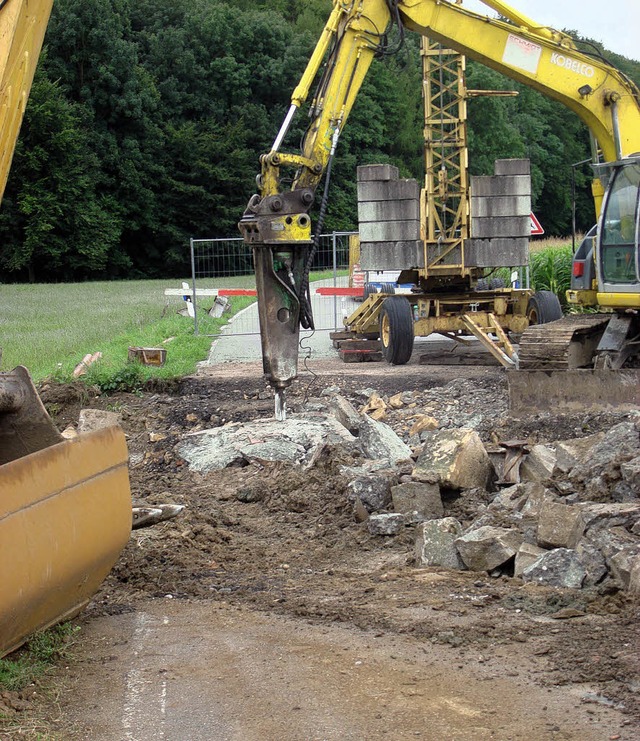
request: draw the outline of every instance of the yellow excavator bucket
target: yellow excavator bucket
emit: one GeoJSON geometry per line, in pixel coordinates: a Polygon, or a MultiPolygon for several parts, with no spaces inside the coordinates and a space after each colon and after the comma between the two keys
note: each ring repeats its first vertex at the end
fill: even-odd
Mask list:
{"type": "Polygon", "coordinates": [[[0,376],[0,656],[14,650],[33,633],[77,614],[89,601],[113,566],[129,537],[132,521],[131,499],[128,472],[128,454],[124,434],[119,427],[107,427],[66,441],[59,435],[47,414],[25,369],[18,369],[0,376]]]}

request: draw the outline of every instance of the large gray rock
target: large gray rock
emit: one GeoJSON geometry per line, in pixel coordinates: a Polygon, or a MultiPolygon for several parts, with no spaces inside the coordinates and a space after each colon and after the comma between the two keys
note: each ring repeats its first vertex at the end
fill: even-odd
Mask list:
{"type": "Polygon", "coordinates": [[[416,463],[412,476],[415,480],[436,483],[446,487],[455,489],[486,488],[493,472],[493,466],[478,433],[473,430],[461,428],[434,431],[426,434],[424,448],[416,463]]]}
{"type": "Polygon", "coordinates": [[[325,443],[352,447],[356,440],[332,415],[310,414],[306,415],[292,415],[284,422],[273,420],[257,420],[247,424],[235,423],[218,428],[188,434],[177,446],[177,453],[188,462],[192,470],[203,472],[224,468],[239,462],[255,460],[303,463],[310,459],[317,448],[325,443]]]}
{"type": "Polygon", "coordinates": [[[585,525],[581,511],[578,507],[552,502],[545,502],[541,508],[538,518],[537,541],[538,545],[547,548],[560,548],[575,549],[585,529],[585,525]]]}
{"type": "Polygon", "coordinates": [[[631,548],[623,549],[610,558],[609,567],[612,574],[622,585],[626,589],[630,589],[631,577],[634,569],[640,560],[640,548],[631,548]]]}
{"type": "Polygon", "coordinates": [[[586,571],[576,552],[569,549],[560,548],[545,552],[521,573],[524,581],[557,587],[581,589],[586,576],[586,571]]]}
{"type": "Polygon", "coordinates": [[[555,465],[554,476],[562,476],[567,474],[577,465],[587,460],[594,446],[602,441],[605,434],[601,432],[584,437],[560,441],[556,442],[555,451],[556,461],[555,465]]]}
{"type": "Polygon", "coordinates": [[[107,411],[96,409],[87,408],[80,411],[77,432],[80,434],[90,432],[107,427],[119,425],[122,420],[122,416],[118,412],[107,411]]]}
{"type": "Polygon", "coordinates": [[[505,563],[515,555],[523,540],[522,536],[517,531],[489,526],[485,526],[473,530],[456,539],[455,544],[464,563],[470,570],[479,571],[491,571],[505,563]]]}
{"type": "Polygon", "coordinates": [[[631,569],[630,578],[629,580],[628,591],[636,594],[640,594],[640,557],[636,557],[635,561],[631,569]]]}
{"type": "Polygon", "coordinates": [[[617,487],[623,483],[621,467],[638,456],[640,449],[640,433],[637,425],[632,422],[622,422],[607,431],[601,441],[591,448],[588,458],[574,466],[569,475],[569,479],[577,491],[581,493],[583,500],[600,501],[621,501],[624,496],[625,487],[621,490],[617,487]]]}
{"type": "Polygon", "coordinates": [[[601,582],[608,573],[606,562],[602,553],[597,547],[586,540],[582,540],[576,548],[576,552],[586,572],[585,580],[582,586],[594,586],[601,582]]]}
{"type": "Polygon", "coordinates": [[[518,577],[521,576],[525,569],[532,565],[538,558],[546,553],[546,550],[535,545],[525,542],[520,545],[515,557],[514,576],[518,577]]]}
{"type": "Polygon", "coordinates": [[[405,518],[402,514],[396,513],[382,513],[371,515],[367,522],[367,528],[372,535],[376,535],[389,536],[398,534],[403,528],[405,524],[405,518]]]}
{"type": "Polygon", "coordinates": [[[551,491],[538,482],[527,482],[526,487],[527,499],[521,510],[523,515],[530,518],[537,518],[543,506],[548,503],[553,502],[558,502],[559,498],[551,491]]]}
{"type": "Polygon", "coordinates": [[[521,511],[527,500],[527,496],[526,485],[521,484],[518,484],[505,488],[498,492],[491,502],[488,507],[489,510],[498,510],[521,511]]]}
{"type": "Polygon", "coordinates": [[[590,529],[585,536],[585,540],[598,548],[601,551],[609,566],[613,557],[622,550],[636,548],[640,543],[640,539],[622,527],[613,527],[609,529],[590,529]]]}
{"type": "Polygon", "coordinates": [[[462,534],[462,527],[458,521],[451,517],[436,520],[432,520],[419,524],[416,531],[415,550],[415,562],[418,567],[435,566],[453,569],[465,569],[464,564],[460,557],[455,545],[456,538],[462,534]]]}
{"type": "Polygon", "coordinates": [[[359,428],[362,421],[362,417],[349,401],[340,395],[335,395],[330,402],[330,411],[336,418],[352,435],[357,436],[359,433],[359,428]]]}
{"type": "Polygon", "coordinates": [[[586,530],[595,530],[610,529],[614,527],[623,527],[631,531],[640,520],[640,504],[626,503],[589,503],[580,503],[576,506],[580,508],[585,525],[586,530]]]}
{"type": "Polygon", "coordinates": [[[528,481],[543,482],[551,478],[556,464],[556,456],[554,450],[548,446],[544,445],[534,445],[521,464],[520,469],[520,475],[521,481],[528,481]]]}
{"type": "Polygon", "coordinates": [[[621,463],[620,470],[622,480],[615,485],[613,493],[614,499],[624,502],[637,502],[640,498],[640,456],[637,456],[629,461],[621,463]]]}
{"type": "Polygon", "coordinates": [[[411,458],[412,451],[396,434],[389,426],[382,422],[363,416],[360,423],[358,440],[362,452],[371,459],[385,460],[392,464],[396,464],[400,462],[411,458]]]}
{"type": "Polygon", "coordinates": [[[375,512],[384,509],[391,501],[391,486],[397,482],[395,475],[387,470],[383,472],[379,472],[358,476],[349,482],[347,486],[349,498],[354,502],[357,498],[364,505],[368,512],[375,512]]]}
{"type": "Polygon", "coordinates": [[[394,510],[400,513],[417,513],[420,520],[438,519],[443,517],[444,512],[439,485],[419,482],[407,482],[391,487],[391,493],[394,510]]]}

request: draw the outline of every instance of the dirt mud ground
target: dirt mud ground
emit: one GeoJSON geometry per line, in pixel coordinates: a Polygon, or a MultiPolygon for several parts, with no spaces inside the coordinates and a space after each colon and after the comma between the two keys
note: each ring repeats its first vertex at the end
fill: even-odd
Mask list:
{"type": "MultiPolygon", "coordinates": [[[[411,693],[416,691],[417,662],[439,668],[428,689],[418,687],[420,696],[433,696],[435,687],[482,685],[482,724],[472,713],[465,730],[429,732],[429,720],[418,724],[417,707],[407,716],[395,714],[392,727],[374,718],[388,717],[382,703],[368,702],[361,709],[372,722],[352,731],[311,733],[292,721],[288,733],[275,724],[209,737],[248,739],[340,738],[519,739],[640,739],[638,600],[627,593],[601,588],[580,591],[545,588],[505,576],[414,568],[412,528],[392,537],[373,536],[355,519],[338,466],[353,462],[351,454],[331,448],[308,470],[277,463],[256,462],[203,475],[190,471],[175,449],[185,432],[273,416],[273,399],[256,363],[209,368],[168,387],[103,397],[87,392],[86,386],[44,385],[41,395],[60,429],[77,421],[80,408],[95,407],[119,412],[129,440],[133,499],[139,504],[178,503],[186,506],[179,518],[135,532],[112,573],[78,622],[82,629],[71,660],[53,680],[60,689],[55,700],[32,701],[32,710],[48,715],[55,739],[118,738],[96,730],[78,698],[105,693],[113,678],[106,664],[132,647],[117,648],[120,625],[143,613],[153,621],[166,611],[191,615],[184,630],[193,633],[197,610],[220,616],[224,624],[210,630],[229,630],[230,614],[269,647],[274,639],[269,630],[317,641],[319,632],[337,631],[320,650],[327,668],[334,651],[379,658],[380,666],[372,674],[411,693]],[[517,688],[520,725],[504,722],[513,711],[517,688]],[[390,656],[399,662],[391,675],[390,656]]],[[[417,413],[433,414],[444,427],[474,426],[485,441],[524,439],[537,442],[585,435],[609,428],[625,414],[533,415],[518,420],[509,417],[505,372],[493,367],[452,368],[411,364],[398,369],[380,364],[345,365],[338,361],[323,361],[302,372],[287,397],[292,412],[326,403],[325,389],[338,390],[359,409],[374,389],[383,397],[402,392],[411,396],[401,410],[390,409],[386,421],[402,436],[417,413]]],[[[474,499],[445,501],[445,513],[467,521],[473,517],[474,499]]],[[[343,696],[350,685],[319,681],[316,673],[314,692],[343,696]]],[[[301,657],[290,675],[292,686],[299,680],[301,657]]],[[[289,715],[299,714],[300,703],[290,702],[289,715]]],[[[165,738],[201,738],[172,732],[165,738]]],[[[255,667],[246,672],[263,683],[255,667]]]]}

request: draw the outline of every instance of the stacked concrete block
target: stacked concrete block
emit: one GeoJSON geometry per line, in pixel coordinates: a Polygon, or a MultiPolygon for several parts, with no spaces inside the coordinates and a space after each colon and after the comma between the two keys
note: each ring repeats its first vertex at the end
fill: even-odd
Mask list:
{"type": "Polygon", "coordinates": [[[361,256],[360,261],[362,270],[399,270],[424,267],[423,245],[420,236],[420,186],[416,180],[399,179],[399,170],[391,165],[368,165],[357,168],[358,212],[361,256]]]}
{"type": "Polygon", "coordinates": [[[465,242],[465,264],[469,267],[509,267],[527,264],[530,233],[531,191],[529,159],[510,159],[495,161],[495,176],[471,176],[470,190],[471,194],[471,238],[465,242]]]}

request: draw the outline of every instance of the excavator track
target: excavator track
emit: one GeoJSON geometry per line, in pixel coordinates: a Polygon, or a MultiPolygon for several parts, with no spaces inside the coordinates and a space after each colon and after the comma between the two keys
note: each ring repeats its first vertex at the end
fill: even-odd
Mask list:
{"type": "Polygon", "coordinates": [[[531,326],[525,330],[520,339],[518,357],[520,370],[564,370],[583,367],[591,367],[595,349],[611,317],[611,314],[578,314],[568,316],[553,322],[531,326]]]}

